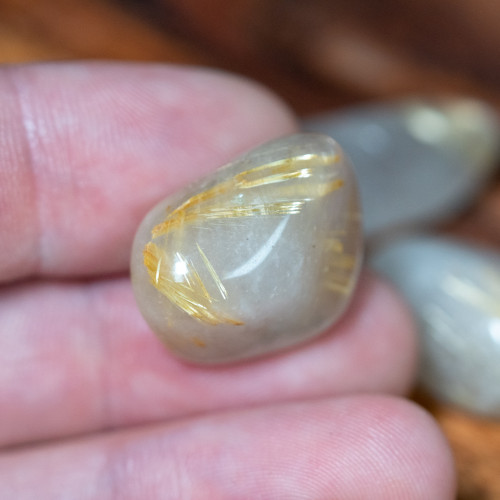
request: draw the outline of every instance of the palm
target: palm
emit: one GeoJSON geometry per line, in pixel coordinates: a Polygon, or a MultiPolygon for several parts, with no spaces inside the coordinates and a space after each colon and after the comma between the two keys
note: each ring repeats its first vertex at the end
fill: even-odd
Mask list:
{"type": "Polygon", "coordinates": [[[414,407],[394,397],[352,394],[381,392],[397,394],[408,389],[414,367],[414,344],[407,318],[390,292],[371,278],[365,278],[349,315],[332,332],[297,350],[254,362],[210,369],[191,366],[173,359],[152,335],[136,309],[126,274],[132,236],[141,217],[161,197],[259,142],[293,130],[288,113],[271,98],[243,82],[204,72],[141,66],[71,65],[4,69],[0,76],[0,277],[4,284],[0,297],[0,441],[5,448],[0,460],[0,498],[35,498],[215,498],[452,498],[452,474],[447,449],[430,419],[414,407]]]}

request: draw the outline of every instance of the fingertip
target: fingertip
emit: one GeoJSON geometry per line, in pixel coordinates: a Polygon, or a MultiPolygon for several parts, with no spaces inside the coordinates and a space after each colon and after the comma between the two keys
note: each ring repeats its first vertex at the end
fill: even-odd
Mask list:
{"type": "MultiPolygon", "coordinates": [[[[234,97],[234,105],[242,122],[241,129],[246,131],[238,141],[238,148],[242,151],[249,149],[265,141],[288,134],[296,132],[298,127],[296,118],[291,109],[280,96],[258,82],[244,76],[210,68],[197,68],[191,72],[191,76],[194,80],[192,84],[202,89],[210,88],[217,93],[216,100],[222,102],[234,97]],[[241,144],[241,141],[247,141],[247,144],[241,144]]],[[[234,118],[220,113],[218,119],[227,120],[223,128],[227,133],[220,138],[220,146],[222,151],[229,149],[231,154],[234,154],[234,147],[231,143],[231,139],[234,133],[234,118]]]]}
{"type": "MultiPolygon", "coordinates": [[[[431,499],[454,500],[456,492],[456,476],[453,456],[446,438],[433,417],[422,408],[409,400],[385,395],[355,395],[311,403],[283,408],[283,414],[277,413],[274,421],[268,418],[266,422],[270,429],[275,425],[274,440],[267,440],[270,450],[273,442],[281,449],[281,440],[288,442],[290,457],[297,456],[300,449],[310,454],[303,463],[310,464],[301,470],[302,485],[315,492],[314,498],[330,498],[335,491],[335,498],[369,498],[373,500],[427,500],[431,499]],[[286,432],[290,435],[288,439],[283,437],[286,432]]],[[[300,484],[300,476],[295,472],[296,482],[300,484]]],[[[292,458],[289,462],[293,468],[295,464],[292,458]]]]}
{"type": "Polygon", "coordinates": [[[379,436],[378,449],[374,454],[381,456],[381,463],[392,461],[391,467],[380,471],[396,486],[398,481],[406,486],[409,496],[397,496],[393,498],[429,499],[454,500],[456,493],[456,475],[454,459],[449,443],[435,419],[423,408],[409,400],[387,396],[368,396],[361,403],[368,421],[363,424],[372,438],[379,436]]]}
{"type": "MultiPolygon", "coordinates": [[[[209,444],[205,449],[214,461],[199,460],[189,476],[194,485],[201,472],[218,484],[218,498],[234,498],[239,488],[252,493],[251,497],[276,498],[288,498],[292,495],[303,498],[320,498],[388,500],[451,500],[455,499],[456,479],[452,454],[444,436],[431,416],[415,404],[395,397],[373,395],[321,400],[263,408],[230,414],[221,414],[203,419],[203,423],[190,429],[193,449],[200,442],[209,444]]],[[[186,449],[178,449],[181,458],[186,449]]]]}

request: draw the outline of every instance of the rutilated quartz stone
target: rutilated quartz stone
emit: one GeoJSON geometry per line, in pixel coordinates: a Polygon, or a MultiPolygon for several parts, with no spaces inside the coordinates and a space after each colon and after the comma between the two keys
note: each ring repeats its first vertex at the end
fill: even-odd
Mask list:
{"type": "Polygon", "coordinates": [[[181,192],[166,198],[149,212],[139,227],[133,246],[131,265],[131,276],[137,303],[147,322],[174,354],[189,361],[208,364],[237,361],[284,349],[319,334],[339,318],[347,307],[357,279],[362,255],[361,221],[356,184],[351,167],[338,144],[326,136],[315,134],[298,134],[268,143],[250,152],[181,192]]]}

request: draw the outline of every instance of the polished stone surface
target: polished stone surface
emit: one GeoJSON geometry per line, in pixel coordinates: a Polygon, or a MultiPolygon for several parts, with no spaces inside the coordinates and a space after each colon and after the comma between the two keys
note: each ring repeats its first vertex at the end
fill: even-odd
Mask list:
{"type": "Polygon", "coordinates": [[[365,234],[372,236],[395,228],[438,223],[454,215],[472,200],[497,165],[500,140],[498,121],[494,112],[481,102],[465,99],[433,100],[412,99],[353,107],[344,111],[320,115],[307,119],[303,124],[304,129],[328,134],[339,142],[352,160],[358,178],[364,214],[365,234]]]}
{"type": "Polygon", "coordinates": [[[500,255],[492,252],[463,245],[451,240],[419,237],[402,239],[378,252],[371,261],[372,265],[391,280],[402,293],[412,307],[420,328],[422,353],[420,376],[423,386],[436,397],[472,412],[494,417],[500,417],[500,255]]]}
{"type": "Polygon", "coordinates": [[[131,277],[138,305],[148,323],[173,353],[182,358],[199,363],[221,363],[250,358],[283,349],[317,335],[338,319],[348,305],[357,279],[362,253],[361,222],[356,183],[351,166],[338,145],[330,138],[317,134],[299,134],[274,141],[259,147],[186,189],[161,201],[142,221],[134,241],[131,264],[131,277]]]}

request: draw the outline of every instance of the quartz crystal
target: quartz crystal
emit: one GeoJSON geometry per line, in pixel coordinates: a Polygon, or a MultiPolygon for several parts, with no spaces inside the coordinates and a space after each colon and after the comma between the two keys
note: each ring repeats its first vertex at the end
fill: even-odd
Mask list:
{"type": "Polygon", "coordinates": [[[414,99],[358,106],[345,111],[319,115],[305,120],[304,129],[329,134],[340,142],[353,162],[359,183],[364,215],[365,232],[369,237],[395,228],[438,223],[455,214],[474,198],[496,166],[500,141],[498,121],[493,110],[481,102],[469,99],[432,100],[414,99]]]}
{"type": "Polygon", "coordinates": [[[376,269],[386,275],[402,293],[412,308],[420,328],[421,340],[421,360],[420,379],[423,386],[437,398],[475,413],[500,418],[500,254],[474,248],[449,240],[426,237],[413,237],[404,239],[392,244],[374,256],[372,263],[376,269]]]}
{"type": "Polygon", "coordinates": [[[362,249],[357,188],[351,167],[338,144],[328,137],[317,134],[299,134],[274,141],[259,147],[186,189],[163,200],[149,212],[139,227],[133,246],[131,265],[131,276],[137,303],[147,322],[174,354],[187,360],[202,363],[225,363],[265,354],[288,347],[317,335],[337,320],[346,308],[354,288],[360,265],[362,249]]]}

